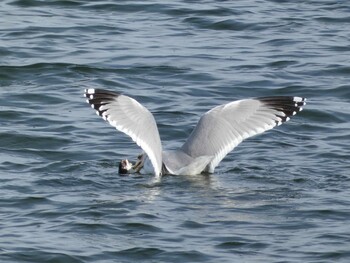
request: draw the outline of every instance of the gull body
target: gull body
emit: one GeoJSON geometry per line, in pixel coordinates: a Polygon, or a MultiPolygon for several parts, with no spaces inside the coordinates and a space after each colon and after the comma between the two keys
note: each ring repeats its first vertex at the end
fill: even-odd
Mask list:
{"type": "Polygon", "coordinates": [[[283,96],[262,97],[233,101],[216,107],[210,110],[203,115],[185,143],[178,149],[170,151],[163,151],[161,142],[156,122],[151,112],[138,102],[132,98],[116,92],[100,89],[85,89],[85,95],[87,101],[96,111],[98,115],[108,122],[118,130],[128,135],[143,149],[144,153],[138,157],[138,161],[133,165],[127,160],[122,160],[119,167],[120,173],[153,173],[158,177],[165,174],[182,175],[193,175],[205,172],[212,173],[223,158],[245,139],[271,129],[285,122],[302,109],[305,104],[306,99],[301,97],[283,96]]]}

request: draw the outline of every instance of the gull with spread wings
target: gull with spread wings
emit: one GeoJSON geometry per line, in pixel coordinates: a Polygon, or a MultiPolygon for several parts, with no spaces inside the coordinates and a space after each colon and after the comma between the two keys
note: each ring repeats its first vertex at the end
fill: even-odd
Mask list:
{"type": "Polygon", "coordinates": [[[119,173],[123,174],[134,173],[153,173],[158,177],[165,174],[182,175],[195,175],[203,172],[212,173],[223,158],[245,139],[271,129],[289,120],[294,115],[301,110],[306,103],[306,99],[301,97],[281,96],[261,97],[234,101],[215,107],[204,114],[186,141],[179,149],[168,151],[163,151],[161,142],[156,122],[151,112],[133,98],[116,92],[100,89],[85,89],[85,95],[88,103],[96,110],[97,114],[117,129],[131,137],[145,152],[139,156],[137,162],[133,164],[127,160],[122,160],[119,165],[119,173]]]}

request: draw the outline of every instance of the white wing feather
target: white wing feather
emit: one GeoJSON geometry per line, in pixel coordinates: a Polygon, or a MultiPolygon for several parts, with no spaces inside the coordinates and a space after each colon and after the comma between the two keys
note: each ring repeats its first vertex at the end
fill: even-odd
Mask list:
{"type": "Polygon", "coordinates": [[[195,159],[200,156],[214,156],[212,160],[206,168],[207,172],[214,172],[215,167],[220,163],[222,159],[240,143],[245,139],[261,133],[289,120],[289,117],[302,110],[301,106],[305,105],[305,99],[298,97],[265,97],[261,98],[234,101],[214,108],[203,115],[195,128],[185,143],[180,149],[195,159]]]}
{"type": "Polygon", "coordinates": [[[153,166],[155,174],[157,176],[161,175],[162,163],[162,149],[161,142],[156,122],[152,114],[147,109],[134,99],[124,95],[106,90],[96,89],[85,89],[85,97],[88,97],[87,102],[96,110],[99,115],[117,129],[131,137],[134,142],[141,147],[148,156],[153,166]]]}

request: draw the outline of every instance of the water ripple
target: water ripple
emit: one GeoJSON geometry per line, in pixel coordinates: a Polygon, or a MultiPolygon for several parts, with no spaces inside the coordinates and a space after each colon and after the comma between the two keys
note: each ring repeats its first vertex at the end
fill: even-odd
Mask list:
{"type": "Polygon", "coordinates": [[[49,1],[7,0],[0,3],[1,24],[0,103],[0,192],[0,262],[181,262],[348,262],[349,230],[346,223],[349,217],[349,106],[350,99],[349,78],[349,6],[344,2],[334,0],[294,2],[290,1],[207,1],[200,3],[181,1],[118,2],[114,1],[49,1]],[[118,176],[117,169],[119,160],[126,157],[133,161],[141,150],[129,139],[98,118],[85,102],[82,93],[85,88],[104,88],[124,93],[137,99],[154,113],[165,148],[175,148],[183,143],[202,114],[217,105],[241,98],[275,95],[305,96],[309,99],[305,109],[287,124],[258,137],[248,139],[225,158],[214,174],[189,177],[167,176],[156,182],[152,176],[118,176]]]}

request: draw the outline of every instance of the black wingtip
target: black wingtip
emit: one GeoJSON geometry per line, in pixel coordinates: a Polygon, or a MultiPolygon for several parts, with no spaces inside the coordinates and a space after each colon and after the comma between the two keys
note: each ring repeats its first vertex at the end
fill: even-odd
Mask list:
{"type": "Polygon", "coordinates": [[[90,98],[91,96],[96,98],[97,97],[117,97],[121,95],[120,93],[112,91],[101,89],[96,89],[90,88],[92,89],[85,89],[85,94],[84,92],[85,97],[90,98]]]}
{"type": "Polygon", "coordinates": [[[122,95],[119,93],[102,89],[96,89],[90,88],[92,89],[85,89],[85,91],[84,95],[87,99],[87,103],[89,103],[90,104],[92,108],[96,110],[99,116],[103,117],[103,112],[107,110],[101,110],[100,107],[109,103],[114,100],[119,96],[122,95]]]}
{"type": "Polygon", "coordinates": [[[276,124],[279,125],[282,123],[287,121],[293,116],[304,109],[302,107],[306,105],[306,101],[307,99],[303,97],[283,96],[275,96],[273,97],[264,97],[256,98],[263,103],[268,107],[277,111],[281,113],[279,114],[275,114],[282,120],[280,121],[276,121],[276,124]]]}

